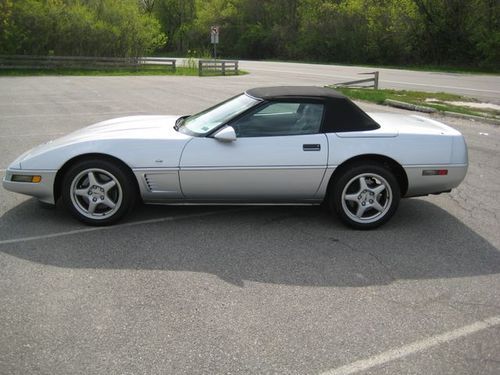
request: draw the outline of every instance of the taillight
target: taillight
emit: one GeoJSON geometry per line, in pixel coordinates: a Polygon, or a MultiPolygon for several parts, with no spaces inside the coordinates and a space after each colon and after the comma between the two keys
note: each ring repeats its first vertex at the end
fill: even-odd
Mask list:
{"type": "Polygon", "coordinates": [[[434,176],[438,175],[440,176],[444,176],[448,174],[448,170],[446,169],[437,169],[435,170],[423,170],[422,173],[423,176],[434,176]]]}

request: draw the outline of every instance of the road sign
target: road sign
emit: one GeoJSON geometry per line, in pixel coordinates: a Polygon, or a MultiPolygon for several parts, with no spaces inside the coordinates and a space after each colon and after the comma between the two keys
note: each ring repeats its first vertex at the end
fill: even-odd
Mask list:
{"type": "Polygon", "coordinates": [[[219,42],[219,26],[212,26],[211,29],[211,43],[214,44],[218,44],[219,42]]]}

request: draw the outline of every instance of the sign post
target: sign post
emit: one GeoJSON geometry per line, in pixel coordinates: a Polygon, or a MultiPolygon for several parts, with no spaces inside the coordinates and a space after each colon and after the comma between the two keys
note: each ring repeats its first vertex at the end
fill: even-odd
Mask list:
{"type": "Polygon", "coordinates": [[[217,51],[216,47],[219,42],[219,26],[212,26],[211,29],[211,43],[213,44],[214,52],[214,60],[218,59],[217,58],[217,51]]]}

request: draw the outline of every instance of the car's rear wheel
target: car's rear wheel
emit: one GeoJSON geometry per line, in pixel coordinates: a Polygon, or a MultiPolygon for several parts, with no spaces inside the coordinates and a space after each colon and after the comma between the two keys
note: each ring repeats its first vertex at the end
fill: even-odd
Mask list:
{"type": "Polygon", "coordinates": [[[127,214],[135,203],[137,192],[134,184],[130,178],[130,172],[116,163],[106,160],[93,159],[78,162],[69,169],[63,178],[62,187],[62,197],[65,205],[74,216],[81,221],[93,225],[109,225],[117,222],[127,214]]]}
{"type": "Polygon", "coordinates": [[[365,165],[355,165],[350,168],[346,168],[334,182],[330,196],[330,203],[332,208],[344,223],[356,229],[370,229],[378,227],[388,221],[394,214],[398,206],[400,198],[400,187],[398,182],[391,171],[381,165],[375,164],[365,165]]]}

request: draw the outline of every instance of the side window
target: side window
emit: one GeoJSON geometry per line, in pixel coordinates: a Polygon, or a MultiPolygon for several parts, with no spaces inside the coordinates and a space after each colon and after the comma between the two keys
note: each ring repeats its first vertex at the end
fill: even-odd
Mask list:
{"type": "Polygon", "coordinates": [[[286,114],[290,114],[297,113],[300,105],[300,103],[276,103],[269,105],[259,111],[257,115],[267,115],[286,114]]]}
{"type": "Polygon", "coordinates": [[[237,137],[251,137],[274,136],[312,134],[318,133],[320,129],[323,113],[324,104],[314,103],[286,102],[272,102],[243,117],[231,124],[235,130],[237,137]]]}

